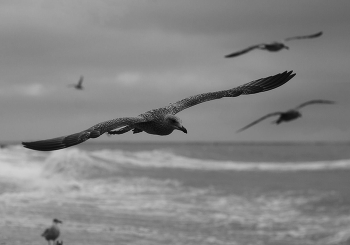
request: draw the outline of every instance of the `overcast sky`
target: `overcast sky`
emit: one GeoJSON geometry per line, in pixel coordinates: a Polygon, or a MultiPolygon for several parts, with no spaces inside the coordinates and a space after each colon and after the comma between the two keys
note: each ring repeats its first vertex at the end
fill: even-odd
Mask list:
{"type": "Polygon", "coordinates": [[[175,0],[59,0],[1,0],[0,5],[0,109],[1,141],[37,140],[62,136],[81,131],[99,122],[120,117],[135,116],[151,109],[158,108],[195,94],[232,88],[250,81],[293,69],[297,75],[285,85],[269,92],[207,102],[178,113],[188,131],[187,135],[177,130],[167,137],[144,134],[127,134],[110,137],[103,135],[98,140],[131,141],[348,141],[350,137],[350,25],[350,0],[297,0],[291,1],[265,0],[175,0]],[[237,135],[235,131],[267,113],[286,110],[310,99],[322,99],[335,100],[337,105],[313,105],[303,108],[303,117],[298,120],[278,125],[271,124],[273,117],[237,135]],[[258,43],[279,40],[292,36],[316,33],[323,30],[324,35],[316,39],[288,41],[290,49],[275,53],[257,50],[233,59],[225,59],[224,55],[258,43]],[[66,84],[76,83],[81,75],[85,75],[83,92],[70,88],[66,84]]]}

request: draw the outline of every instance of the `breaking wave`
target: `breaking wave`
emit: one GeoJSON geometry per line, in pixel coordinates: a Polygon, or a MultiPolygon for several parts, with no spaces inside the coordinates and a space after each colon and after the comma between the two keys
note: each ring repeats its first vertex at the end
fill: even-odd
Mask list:
{"type": "MultiPolygon", "coordinates": [[[[167,150],[140,151],[136,152],[117,150],[104,150],[86,151],[75,148],[51,152],[40,152],[28,150],[18,146],[14,146],[0,150],[0,194],[9,193],[35,194],[38,198],[45,197],[59,193],[82,193],[94,195],[102,195],[119,194],[124,191],[131,192],[138,191],[147,186],[146,190],[167,186],[170,182],[160,183],[153,179],[143,179],[139,176],[133,175],[137,169],[171,169],[199,171],[253,171],[260,172],[313,171],[339,170],[350,169],[350,159],[331,161],[305,162],[279,162],[275,163],[263,162],[249,162],[223,161],[185,157],[167,150]]],[[[173,181],[170,188],[180,184],[173,181]]]]}
{"type": "MultiPolygon", "coordinates": [[[[124,227],[119,224],[120,217],[131,217],[133,228],[141,224],[153,222],[153,226],[147,226],[152,232],[147,231],[144,235],[155,234],[156,238],[165,234],[177,240],[180,233],[185,241],[191,234],[186,231],[196,228],[195,232],[203,237],[227,244],[234,239],[258,239],[265,239],[286,244],[280,241],[292,241],[288,244],[344,244],[349,241],[349,232],[350,217],[348,213],[348,202],[340,203],[342,196],[337,192],[312,190],[307,180],[304,184],[305,188],[300,192],[291,189],[248,195],[231,192],[206,184],[207,178],[197,179],[200,185],[192,186],[184,184],[183,178],[195,178],[195,171],[203,171],[275,172],[305,172],[350,169],[350,160],[302,162],[250,162],[224,161],[186,157],[168,150],[137,151],[109,150],[105,149],[89,151],[75,148],[51,152],[38,152],[24,149],[18,145],[0,150],[0,213],[3,218],[0,222],[0,227],[7,227],[7,223],[36,227],[50,219],[53,213],[59,213],[69,220],[70,229],[83,230],[93,233],[95,229],[107,230],[111,227],[124,227]],[[150,173],[155,171],[139,172],[140,170],[184,170],[194,174],[179,178],[155,178],[150,173]],[[169,224],[169,233],[163,232],[164,224],[169,224]],[[208,236],[208,230],[213,230],[217,233],[208,236]],[[95,224],[90,223],[98,217],[99,221],[95,224]],[[185,225],[186,229],[176,229],[185,225]]],[[[230,189],[233,182],[227,182],[230,189]]],[[[253,242],[249,244],[266,244],[253,242]]]]}
{"type": "Polygon", "coordinates": [[[214,170],[218,171],[222,170],[243,171],[312,171],[338,169],[350,169],[350,159],[331,161],[305,162],[300,163],[292,162],[275,163],[263,162],[248,162],[226,161],[206,160],[186,157],[174,154],[171,152],[154,150],[156,151],[151,151],[133,152],[103,150],[90,153],[93,156],[108,161],[113,161],[117,164],[126,166],[130,165],[131,166],[161,168],[174,168],[200,170],[214,170]]]}
{"type": "Polygon", "coordinates": [[[2,180],[11,178],[25,181],[29,179],[44,178],[50,178],[59,176],[67,178],[76,179],[103,178],[117,175],[122,169],[129,168],[169,168],[189,170],[216,171],[314,171],[335,170],[350,169],[350,159],[326,161],[302,162],[252,162],[222,161],[207,159],[199,159],[182,156],[166,150],[140,151],[136,152],[117,150],[108,150],[86,151],[75,148],[51,152],[40,152],[28,150],[18,146],[15,146],[0,150],[0,176],[2,180]]]}

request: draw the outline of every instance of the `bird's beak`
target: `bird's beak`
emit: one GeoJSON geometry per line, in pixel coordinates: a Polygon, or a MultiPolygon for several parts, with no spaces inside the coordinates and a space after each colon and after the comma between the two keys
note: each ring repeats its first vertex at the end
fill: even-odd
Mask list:
{"type": "Polygon", "coordinates": [[[187,129],[184,127],[182,126],[177,129],[187,134],[187,129]]]}
{"type": "Polygon", "coordinates": [[[289,50],[289,47],[288,46],[284,46],[285,49],[289,50]]]}

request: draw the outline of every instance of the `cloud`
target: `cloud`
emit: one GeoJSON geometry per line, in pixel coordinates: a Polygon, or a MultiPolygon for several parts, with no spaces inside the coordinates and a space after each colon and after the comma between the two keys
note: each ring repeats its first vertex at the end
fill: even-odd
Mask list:
{"type": "MultiPolygon", "coordinates": [[[[348,104],[349,57],[346,51],[350,37],[348,30],[349,17],[347,10],[350,5],[349,0],[340,0],[335,3],[325,0],[296,1],[264,0],[231,1],[193,0],[162,1],[158,0],[26,0],[2,0],[0,4],[0,56],[0,99],[7,103],[1,112],[7,118],[9,130],[13,121],[27,120],[23,134],[40,134],[41,125],[59,125],[63,133],[72,124],[78,128],[83,121],[88,124],[110,118],[141,113],[196,94],[230,88],[264,77],[288,70],[294,70],[298,76],[282,87],[270,92],[233,99],[224,99],[198,106],[181,114],[194,130],[185,139],[230,140],[233,120],[240,126],[245,124],[249,115],[257,115],[262,112],[287,108],[309,98],[332,99],[348,104]],[[290,36],[312,33],[323,30],[325,35],[317,39],[291,42],[291,49],[276,53],[257,50],[236,59],[223,59],[225,54],[260,42],[277,40],[290,36]],[[65,86],[76,81],[83,74],[85,90],[78,92],[65,86]],[[37,132],[26,130],[30,120],[34,129],[38,126],[38,117],[44,117],[46,121],[41,123],[37,132]],[[196,125],[199,116],[211,119],[207,124],[196,125]],[[214,124],[218,132],[207,133],[214,124]]],[[[258,128],[240,135],[236,139],[271,139],[282,137],[270,132],[258,132],[258,128]]],[[[345,105],[340,116],[349,118],[345,105]]],[[[11,131],[7,130],[8,137],[12,137],[11,131]]],[[[287,131],[286,138],[292,132],[287,131]]]]}
{"type": "Polygon", "coordinates": [[[220,82],[220,78],[212,79],[209,75],[207,76],[200,72],[196,71],[185,71],[181,74],[175,71],[173,72],[163,71],[165,72],[123,72],[117,75],[116,80],[118,84],[128,87],[142,87],[144,90],[153,91],[155,95],[159,92],[173,93],[176,91],[192,91],[196,93],[207,92],[217,89],[220,82]],[[199,89],[198,84],[201,84],[199,89]],[[216,82],[212,83],[214,79],[216,82]]]}
{"type": "Polygon", "coordinates": [[[141,75],[139,73],[133,72],[123,72],[125,73],[118,74],[116,80],[117,78],[117,82],[123,85],[128,86],[134,86],[138,84],[141,80],[141,75]]]}
{"type": "Polygon", "coordinates": [[[3,96],[1,97],[21,96],[37,97],[47,95],[54,91],[54,89],[43,85],[44,84],[34,83],[32,84],[20,84],[16,85],[8,86],[4,88],[0,89],[0,94],[3,96]]]}
{"type": "Polygon", "coordinates": [[[49,90],[45,88],[42,84],[31,84],[29,85],[25,85],[19,89],[20,92],[25,95],[32,96],[39,96],[45,94],[43,93],[49,92],[49,90]]]}

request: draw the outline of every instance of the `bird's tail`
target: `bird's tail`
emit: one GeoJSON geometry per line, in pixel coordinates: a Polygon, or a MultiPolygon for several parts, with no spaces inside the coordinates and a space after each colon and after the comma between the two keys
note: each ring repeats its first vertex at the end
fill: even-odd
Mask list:
{"type": "Polygon", "coordinates": [[[281,118],[278,118],[277,120],[270,122],[273,124],[277,124],[277,125],[281,123],[283,121],[279,119],[281,118]]]}

